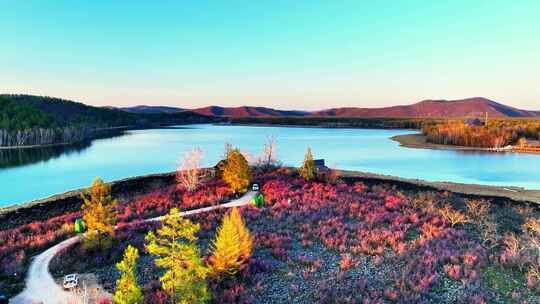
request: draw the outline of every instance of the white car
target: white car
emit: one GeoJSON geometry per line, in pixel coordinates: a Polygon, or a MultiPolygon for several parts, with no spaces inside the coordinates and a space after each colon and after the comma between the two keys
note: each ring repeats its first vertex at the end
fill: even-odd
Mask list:
{"type": "Polygon", "coordinates": [[[259,184],[256,183],[252,185],[252,191],[259,191],[260,187],[259,189],[259,184]]]}
{"type": "Polygon", "coordinates": [[[70,275],[66,275],[63,280],[63,285],[64,289],[73,289],[79,286],[79,278],[77,274],[68,274],[70,275]]]}

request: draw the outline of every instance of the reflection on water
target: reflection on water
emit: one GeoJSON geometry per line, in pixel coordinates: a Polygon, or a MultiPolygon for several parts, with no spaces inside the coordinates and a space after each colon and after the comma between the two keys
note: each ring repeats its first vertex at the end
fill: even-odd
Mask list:
{"type": "Polygon", "coordinates": [[[206,152],[202,165],[211,166],[221,159],[225,142],[229,142],[253,156],[258,156],[269,135],[276,136],[278,157],[285,165],[298,166],[302,163],[306,147],[311,145],[315,158],[324,158],[330,166],[350,170],[356,170],[403,177],[439,181],[524,187],[530,189],[540,189],[540,155],[442,150],[414,149],[400,147],[398,143],[390,140],[392,136],[411,133],[407,130],[324,129],[199,125],[193,125],[187,128],[168,128],[127,131],[125,136],[95,140],[89,143],[66,147],[53,147],[23,151],[0,151],[2,163],[0,170],[0,207],[44,197],[87,186],[98,176],[108,182],[132,176],[174,171],[182,154],[197,145],[206,152]]]}
{"type": "MultiPolygon", "coordinates": [[[[24,166],[57,158],[64,155],[76,154],[88,148],[92,145],[92,140],[87,140],[69,145],[54,145],[38,147],[15,149],[0,149],[0,169],[24,166]]],[[[126,131],[119,131],[116,130],[112,131],[102,131],[94,137],[94,140],[99,139],[106,139],[113,138],[125,135],[126,131]]]]}
{"type": "Polygon", "coordinates": [[[22,166],[31,164],[56,158],[62,155],[68,155],[79,152],[91,146],[91,141],[86,141],[70,145],[61,145],[41,147],[20,149],[0,149],[0,169],[6,168],[22,166]]]}

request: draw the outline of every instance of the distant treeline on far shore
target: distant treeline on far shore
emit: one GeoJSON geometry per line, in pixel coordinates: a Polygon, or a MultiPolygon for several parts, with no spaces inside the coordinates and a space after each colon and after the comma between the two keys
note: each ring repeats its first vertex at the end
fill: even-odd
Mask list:
{"type": "Polygon", "coordinates": [[[233,124],[258,125],[292,126],[307,127],[347,128],[370,128],[393,129],[421,129],[424,123],[429,121],[430,123],[443,122],[443,119],[405,118],[376,118],[354,117],[233,117],[228,120],[233,124]]]}

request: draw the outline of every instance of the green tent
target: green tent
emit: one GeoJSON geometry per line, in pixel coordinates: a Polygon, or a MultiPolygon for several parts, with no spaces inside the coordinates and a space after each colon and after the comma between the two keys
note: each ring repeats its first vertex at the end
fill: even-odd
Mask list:
{"type": "Polygon", "coordinates": [[[263,194],[259,193],[260,194],[255,195],[252,200],[252,204],[259,208],[263,206],[264,204],[264,198],[263,194]]]}
{"type": "Polygon", "coordinates": [[[77,233],[82,233],[86,230],[86,226],[83,219],[82,218],[78,218],[75,220],[74,227],[74,231],[77,233]]]}

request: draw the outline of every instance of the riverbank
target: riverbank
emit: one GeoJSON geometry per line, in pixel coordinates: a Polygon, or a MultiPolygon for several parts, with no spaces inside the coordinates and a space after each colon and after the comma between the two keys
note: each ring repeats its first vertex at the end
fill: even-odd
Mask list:
{"type": "Polygon", "coordinates": [[[424,135],[420,133],[416,133],[414,134],[399,135],[389,138],[392,140],[398,142],[401,146],[411,148],[424,149],[447,150],[473,151],[479,151],[492,152],[492,149],[484,148],[461,146],[438,144],[429,143],[424,135]]]}
{"type": "Polygon", "coordinates": [[[468,197],[482,198],[500,200],[510,200],[516,202],[531,203],[540,204],[540,190],[528,190],[518,187],[508,187],[458,183],[448,182],[432,182],[419,179],[411,179],[365,172],[340,170],[340,176],[346,179],[353,179],[373,184],[376,183],[387,183],[411,190],[415,188],[419,190],[447,191],[468,197]]]}
{"type": "Polygon", "coordinates": [[[400,146],[411,148],[423,149],[446,150],[469,151],[497,152],[510,152],[519,153],[536,154],[536,155],[540,154],[540,147],[525,147],[509,146],[509,148],[504,148],[498,149],[488,148],[472,147],[451,145],[437,144],[427,142],[426,136],[417,132],[416,134],[411,134],[399,135],[391,137],[390,139],[399,143],[400,143],[400,146]]]}
{"type": "MultiPolygon", "coordinates": [[[[318,129],[353,129],[384,130],[388,130],[405,129],[401,127],[381,126],[357,126],[345,123],[343,124],[335,123],[337,124],[323,124],[311,125],[289,124],[283,124],[261,123],[216,123],[213,125],[222,126],[233,126],[256,127],[263,127],[286,128],[295,128],[318,129]]],[[[409,130],[413,131],[413,129],[408,128],[404,130],[409,130]]]]}
{"type": "MultiPolygon", "coordinates": [[[[417,179],[411,179],[358,171],[339,170],[339,175],[348,182],[359,181],[372,185],[382,183],[409,190],[447,191],[467,197],[501,200],[508,200],[519,202],[540,204],[540,190],[528,190],[517,187],[505,187],[445,182],[433,182],[417,179]]],[[[84,189],[78,189],[49,197],[7,207],[0,208],[0,230],[52,217],[79,210],[82,203],[80,196],[84,189]]],[[[175,172],[167,172],[133,177],[110,182],[113,196],[121,201],[126,201],[138,196],[175,183],[175,172]]]]}
{"type": "Polygon", "coordinates": [[[101,128],[88,131],[78,139],[70,141],[65,141],[43,144],[22,145],[4,146],[0,146],[0,150],[6,150],[29,149],[34,149],[66,146],[75,145],[87,141],[91,141],[96,139],[116,137],[117,136],[123,135],[125,131],[137,129],[137,127],[133,126],[119,126],[117,127],[101,128]]]}

